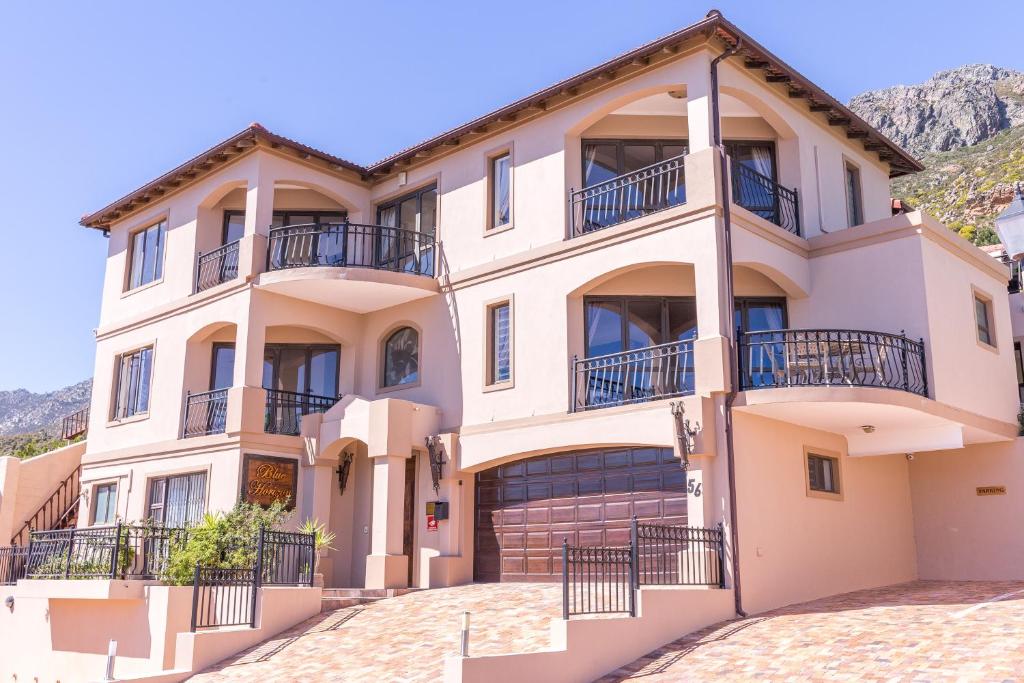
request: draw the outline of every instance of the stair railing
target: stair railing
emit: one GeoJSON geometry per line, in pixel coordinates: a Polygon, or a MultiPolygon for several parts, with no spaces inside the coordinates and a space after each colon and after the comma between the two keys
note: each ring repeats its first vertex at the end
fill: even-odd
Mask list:
{"type": "Polygon", "coordinates": [[[21,527],[11,540],[12,545],[25,546],[28,542],[32,530],[41,531],[63,528],[60,524],[66,525],[73,511],[77,509],[81,495],[81,487],[80,483],[81,469],[80,464],[56,489],[36,511],[21,527]]]}

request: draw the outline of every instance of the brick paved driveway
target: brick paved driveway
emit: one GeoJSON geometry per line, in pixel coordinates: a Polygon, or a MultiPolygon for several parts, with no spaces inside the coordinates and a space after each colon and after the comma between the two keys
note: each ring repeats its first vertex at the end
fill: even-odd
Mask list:
{"type": "Polygon", "coordinates": [[[628,680],[638,683],[658,683],[666,681],[797,681],[816,680],[839,681],[886,680],[917,681],[1024,681],[1024,582],[915,582],[879,589],[856,592],[792,606],[748,618],[715,625],[663,647],[603,679],[601,683],[628,680]]]}
{"type": "Polygon", "coordinates": [[[471,654],[488,654],[545,649],[550,646],[550,620],[561,614],[561,586],[556,584],[479,584],[416,592],[363,607],[349,608],[323,613],[262,644],[218,664],[190,679],[197,683],[240,681],[247,683],[345,681],[375,682],[440,680],[444,654],[458,653],[460,620],[463,609],[472,612],[471,654]]]}

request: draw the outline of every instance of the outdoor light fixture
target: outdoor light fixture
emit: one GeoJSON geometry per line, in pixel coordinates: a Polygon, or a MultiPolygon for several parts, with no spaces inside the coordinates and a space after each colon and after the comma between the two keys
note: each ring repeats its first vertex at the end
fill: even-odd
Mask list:
{"type": "Polygon", "coordinates": [[[873,425],[863,425],[860,427],[865,434],[871,434],[875,432],[877,428],[873,425]]]}
{"type": "Polygon", "coordinates": [[[345,491],[350,474],[353,458],[352,454],[346,452],[343,453],[341,462],[336,471],[338,475],[339,487],[339,495],[343,495],[345,491]]]}
{"type": "Polygon", "coordinates": [[[695,448],[694,439],[700,427],[699,423],[695,427],[691,427],[690,422],[685,416],[685,409],[683,401],[675,401],[670,404],[670,408],[674,419],[676,436],[679,446],[679,450],[682,463],[682,467],[684,471],[688,470],[690,463],[689,457],[695,448]]]}
{"type": "Polygon", "coordinates": [[[439,494],[440,481],[443,473],[444,457],[443,450],[440,437],[436,435],[425,438],[425,442],[428,453],[433,487],[435,491],[435,496],[439,494]]]}

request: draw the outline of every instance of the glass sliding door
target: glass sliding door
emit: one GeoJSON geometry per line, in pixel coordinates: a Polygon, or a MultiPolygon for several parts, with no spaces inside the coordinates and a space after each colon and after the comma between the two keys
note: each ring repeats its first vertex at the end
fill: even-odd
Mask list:
{"type": "Polygon", "coordinates": [[[340,349],[335,345],[267,344],[265,348],[263,372],[263,386],[268,392],[265,428],[269,433],[298,434],[302,416],[315,412],[324,412],[337,402],[340,349]]]}
{"type": "Polygon", "coordinates": [[[735,300],[734,326],[739,331],[741,372],[745,375],[744,385],[754,387],[774,385],[780,373],[784,372],[787,361],[787,341],[784,331],[787,327],[787,312],[785,299],[770,297],[740,297],[735,300]],[[751,337],[743,333],[760,333],[751,337]]]}
{"type": "Polygon", "coordinates": [[[375,262],[379,268],[426,275],[434,275],[434,246],[438,194],[436,186],[430,186],[379,206],[377,213],[377,224],[395,230],[382,230],[376,245],[375,262]]]}
{"type": "Polygon", "coordinates": [[[776,224],[780,223],[778,194],[775,190],[777,178],[775,143],[771,141],[725,141],[726,152],[734,162],[748,171],[734,176],[732,185],[735,203],[776,224]]]}

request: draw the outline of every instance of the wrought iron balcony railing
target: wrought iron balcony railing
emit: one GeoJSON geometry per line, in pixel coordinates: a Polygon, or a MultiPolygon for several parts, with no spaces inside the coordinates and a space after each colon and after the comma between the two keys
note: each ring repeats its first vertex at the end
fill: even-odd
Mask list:
{"type": "Polygon", "coordinates": [[[238,276],[240,241],[236,240],[204,254],[198,254],[194,290],[197,293],[234,279],[238,276]]]}
{"type": "Polygon", "coordinates": [[[799,201],[797,190],[787,188],[777,183],[773,179],[758,172],[733,159],[731,164],[732,190],[732,202],[798,236],[801,234],[799,201]]]}
{"type": "Polygon", "coordinates": [[[803,386],[854,386],[898,389],[923,396],[929,396],[923,339],[916,342],[906,336],[866,331],[829,329],[825,330],[792,329],[744,333],[739,336],[739,376],[741,390],[765,388],[803,386]]]}
{"type": "Polygon", "coordinates": [[[265,432],[289,435],[299,435],[302,417],[309,414],[327,412],[341,397],[319,396],[305,393],[301,393],[279,390],[266,390],[265,432]]]}
{"type": "Polygon", "coordinates": [[[650,401],[694,393],[693,338],[629,351],[573,360],[572,412],[650,401]]]}
{"type": "Polygon", "coordinates": [[[185,403],[185,413],[183,427],[183,434],[185,438],[204,435],[223,433],[226,427],[228,392],[227,388],[198,393],[187,393],[185,403]]]}
{"type": "Polygon", "coordinates": [[[684,164],[685,153],[640,169],[576,191],[570,191],[570,236],[575,237],[602,229],[651,213],[686,203],[684,164]]]}
{"type": "Polygon", "coordinates": [[[69,441],[87,433],[90,414],[90,408],[87,406],[63,418],[62,423],[61,435],[63,439],[69,441]]]}
{"type": "Polygon", "coordinates": [[[435,270],[435,234],[384,226],[347,223],[333,224],[305,224],[275,228],[270,231],[268,270],[278,270],[303,267],[355,267],[417,274],[433,277],[435,270]]]}

